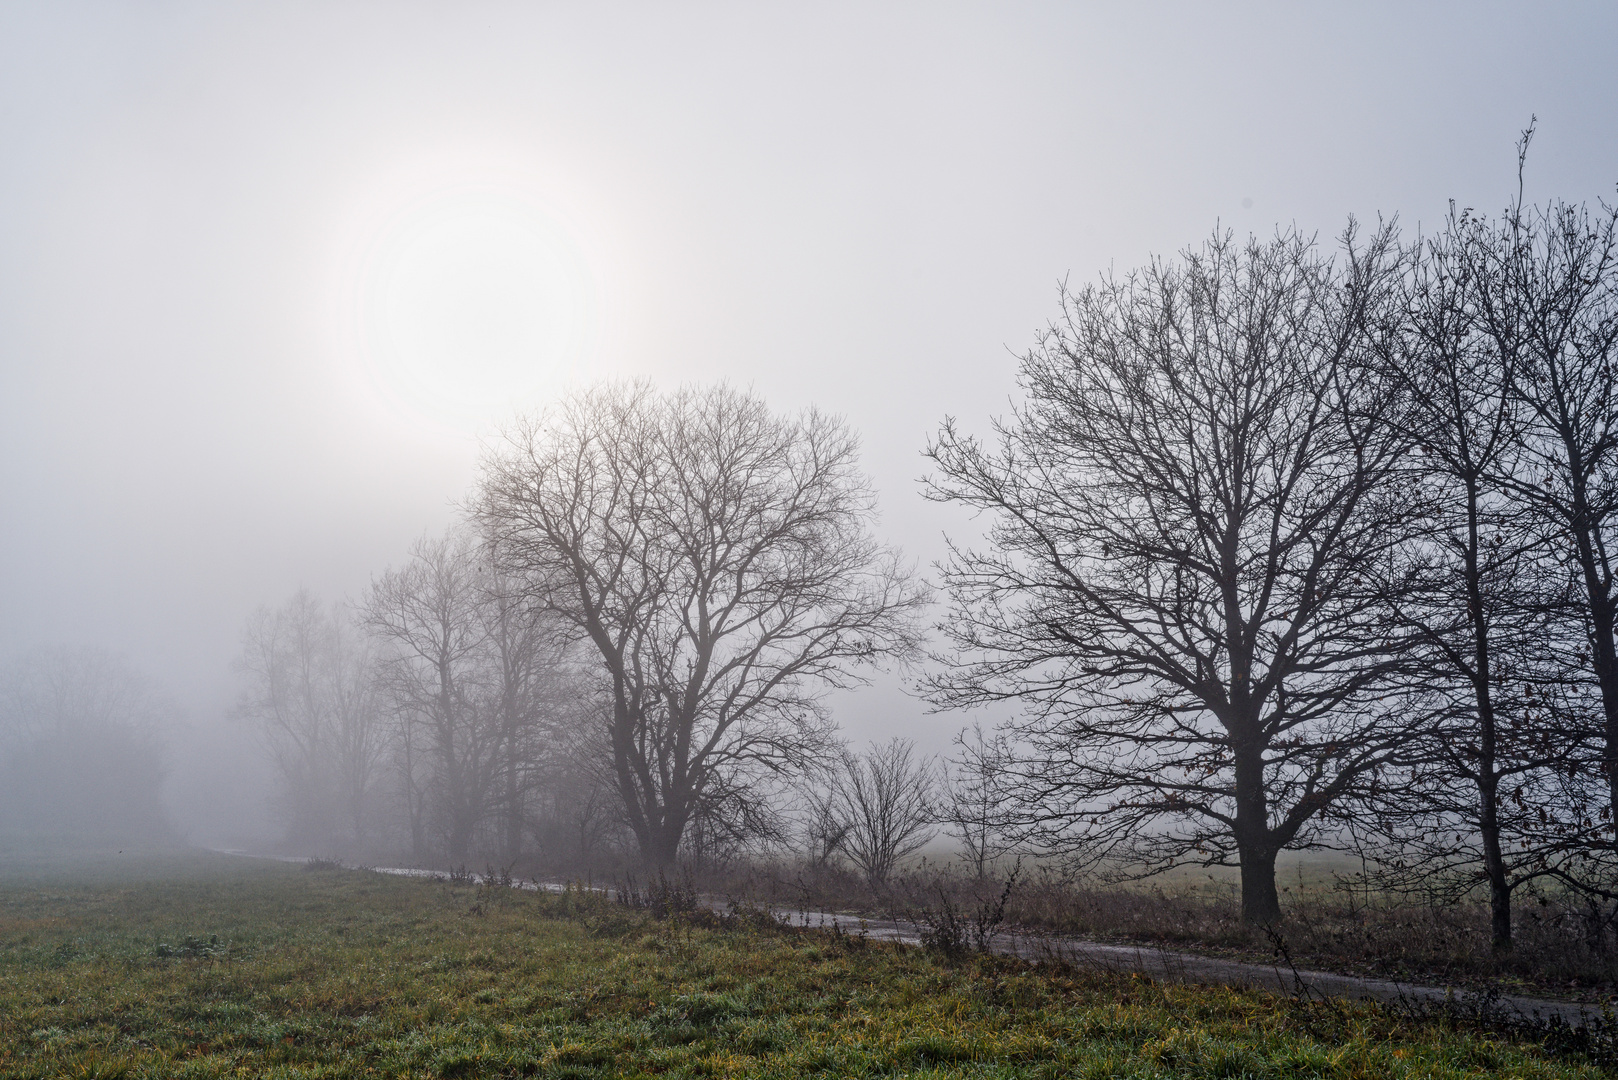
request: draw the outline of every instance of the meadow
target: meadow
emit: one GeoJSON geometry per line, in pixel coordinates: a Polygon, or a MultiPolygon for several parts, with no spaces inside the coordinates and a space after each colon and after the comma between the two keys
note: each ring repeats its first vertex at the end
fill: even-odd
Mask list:
{"type": "Polygon", "coordinates": [[[0,1077],[473,1077],[540,1076],[792,1077],[799,1076],[1056,1077],[1588,1077],[1608,1074],[1581,1051],[1435,1019],[1412,1019],[1359,1003],[1307,1003],[1231,989],[1158,984],[1136,977],[979,956],[951,957],[840,934],[783,928],[758,911],[656,918],[580,890],[551,895],[196,853],[51,863],[13,860],[0,866],[0,1077]]]}

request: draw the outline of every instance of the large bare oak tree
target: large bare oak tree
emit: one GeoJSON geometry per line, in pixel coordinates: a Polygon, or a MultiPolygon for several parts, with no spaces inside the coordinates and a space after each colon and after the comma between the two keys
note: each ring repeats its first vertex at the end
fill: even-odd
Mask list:
{"type": "Polygon", "coordinates": [[[1188,861],[1240,865],[1244,917],[1266,923],[1279,915],[1273,867],[1280,850],[1329,841],[1333,809],[1373,794],[1380,768],[1396,758],[1409,732],[1387,696],[1399,651],[1366,568],[1388,558],[1402,506],[1392,478],[1404,448],[1384,420],[1391,398],[1371,363],[1395,282],[1400,252],[1388,227],[1359,242],[1351,226],[1335,261],[1297,235],[1240,245],[1226,234],[1171,260],[1063,296],[1063,314],[1022,362],[1023,402],[988,445],[947,424],[928,451],[937,468],[929,492],[986,513],[992,528],[982,550],[957,545],[943,571],[954,609],[942,628],[956,647],[930,685],[941,705],[1020,702],[1001,781],[1009,826],[1048,848],[1153,870],[1188,861]]]}

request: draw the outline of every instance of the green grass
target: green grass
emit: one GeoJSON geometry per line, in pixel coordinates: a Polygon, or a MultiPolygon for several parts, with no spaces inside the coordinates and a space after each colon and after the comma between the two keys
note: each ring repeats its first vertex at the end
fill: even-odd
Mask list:
{"type": "Polygon", "coordinates": [[[706,928],[679,922],[656,923],[588,896],[549,897],[197,854],[75,870],[0,865],[0,1076],[173,1077],[519,1076],[1345,1077],[1596,1076],[1597,1068],[1525,1043],[1395,1019],[1368,1006],[1302,1006],[1264,994],[1155,984],[1126,976],[1046,970],[1008,960],[947,961],[915,950],[756,925],[706,928]]]}

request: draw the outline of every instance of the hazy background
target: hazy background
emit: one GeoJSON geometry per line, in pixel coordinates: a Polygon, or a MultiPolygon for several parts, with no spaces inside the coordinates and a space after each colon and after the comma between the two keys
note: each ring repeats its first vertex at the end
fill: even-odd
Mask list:
{"type": "MultiPolygon", "coordinates": [[[[1056,309],[1055,286],[1182,248],[1221,223],[1245,233],[1292,223],[1330,238],[1350,215],[1398,214],[1408,229],[1442,217],[1449,199],[1495,211],[1515,188],[1512,140],[1537,112],[1529,197],[1611,198],[1618,175],[1618,10],[1611,5],[1356,5],[1338,14],[1300,5],[700,5],[390,4],[6,4],[0,24],[0,654],[42,643],[107,645],[164,684],[186,710],[174,799],[188,817],[259,805],[237,773],[196,767],[230,748],[231,663],[245,614],[304,585],[331,599],[356,592],[422,533],[441,529],[472,479],[481,436],[573,381],[642,374],[665,384],[722,378],[753,387],[781,410],[814,404],[850,418],[883,496],[886,533],[926,564],[958,518],[919,499],[920,447],[946,413],[978,427],[1012,395],[1016,353],[1056,309]]],[[[940,750],[962,720],[930,717],[893,684],[838,700],[838,716],[853,737],[907,733],[940,750]]]]}

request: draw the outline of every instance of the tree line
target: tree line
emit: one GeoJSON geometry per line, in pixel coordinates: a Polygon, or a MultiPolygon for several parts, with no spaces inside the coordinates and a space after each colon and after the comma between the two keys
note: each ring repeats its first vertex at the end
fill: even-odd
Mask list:
{"type": "Polygon", "coordinates": [[[163,738],[181,722],[176,704],[125,660],[100,648],[82,647],[37,647],[0,664],[0,844],[49,848],[167,843],[175,839],[160,795],[165,773],[163,738]]]}
{"type": "Polygon", "coordinates": [[[644,384],[597,386],[513,427],[487,456],[461,526],[380,577],[342,618],[303,595],[251,622],[243,662],[254,687],[245,702],[283,776],[287,819],[306,833],[391,824],[419,851],[574,851],[625,840],[651,864],[751,844],[794,844],[813,863],[846,858],[879,883],[941,823],[951,827],[978,873],[1012,849],[1140,874],[1187,864],[1239,867],[1243,915],[1259,923],[1279,916],[1274,863],[1283,850],[1351,847],[1373,856],[1386,884],[1488,891],[1497,946],[1510,945],[1512,897],[1521,889],[1567,889],[1588,900],[1602,934],[1618,919],[1618,589],[1611,550],[1618,513],[1618,214],[1605,205],[1527,204],[1520,194],[1498,217],[1455,207],[1433,234],[1404,238],[1393,223],[1347,228],[1332,247],[1290,230],[1264,241],[1221,233],[1179,255],[1061,294],[1061,313],[1021,360],[1019,403],[981,439],[949,419],[928,447],[927,495],[982,512],[985,535],[955,542],[937,572],[948,608],[927,648],[928,588],[875,533],[875,499],[846,424],[812,410],[788,418],[730,387],[657,392],[644,384]],[[919,689],[939,710],[1010,703],[1011,721],[959,739],[948,783],[900,742],[856,756],[840,742],[822,694],[859,683],[877,663],[928,659],[919,689]]]}
{"type": "Polygon", "coordinates": [[[1618,789],[1618,589],[1612,565],[1618,510],[1618,301],[1613,208],[1525,203],[1520,195],[1498,218],[1454,208],[1435,234],[1404,242],[1390,223],[1367,233],[1351,225],[1330,254],[1295,232],[1239,244],[1227,233],[1181,255],[1064,295],[1062,314],[1021,362],[1023,404],[984,441],[946,425],[931,446],[930,496],[982,509],[994,524],[984,545],[955,547],[942,573],[955,608],[943,631],[951,646],[927,683],[937,702],[960,707],[1013,699],[1022,711],[984,753],[996,780],[995,827],[1046,852],[1155,870],[1182,864],[1239,866],[1244,916],[1259,923],[1278,917],[1274,862],[1281,850],[1350,846],[1373,855],[1387,883],[1488,891],[1496,946],[1510,945],[1512,893],[1521,888],[1567,888],[1590,901],[1601,934],[1618,914],[1613,811],[1618,789]]]}

